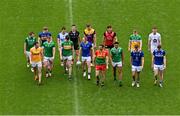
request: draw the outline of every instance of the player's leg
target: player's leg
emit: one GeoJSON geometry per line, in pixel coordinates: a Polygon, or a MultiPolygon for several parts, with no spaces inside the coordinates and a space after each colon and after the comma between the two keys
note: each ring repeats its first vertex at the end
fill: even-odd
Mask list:
{"type": "Polygon", "coordinates": [[[91,57],[88,57],[86,61],[88,69],[88,80],[92,79],[91,78],[91,57]]]}
{"type": "Polygon", "coordinates": [[[132,81],[133,79],[132,84],[133,88],[134,87],[136,83],[136,78],[135,80],[136,76],[136,70],[134,66],[132,66],[132,81]]]}
{"type": "Polygon", "coordinates": [[[72,56],[69,56],[67,60],[67,66],[69,71],[68,74],[68,79],[71,80],[72,78],[72,56]]]}
{"type": "Polygon", "coordinates": [[[59,52],[60,62],[61,66],[64,66],[63,57],[62,55],[61,57],[61,49],[63,48],[59,48],[59,52]]]}
{"type": "Polygon", "coordinates": [[[82,57],[82,67],[83,73],[83,77],[86,77],[86,61],[85,57],[82,57]]]}
{"type": "Polygon", "coordinates": [[[40,61],[37,65],[38,69],[38,75],[39,79],[38,84],[40,85],[42,81],[41,79],[42,77],[42,63],[40,61]]]}
{"type": "Polygon", "coordinates": [[[140,87],[140,83],[139,85],[140,81],[140,71],[137,71],[136,74],[137,75],[136,78],[137,78],[136,81],[136,86],[139,87],[140,87]]]}
{"type": "Polygon", "coordinates": [[[28,69],[30,66],[30,52],[26,51],[26,55],[27,67],[28,69]]]}
{"type": "Polygon", "coordinates": [[[99,78],[99,73],[100,73],[98,68],[97,67],[96,65],[96,84],[99,85],[100,77],[99,78]]]}
{"type": "Polygon", "coordinates": [[[36,63],[32,62],[31,65],[33,69],[34,73],[34,80],[38,80],[37,70],[36,63]]]}
{"type": "Polygon", "coordinates": [[[154,85],[157,85],[157,82],[159,70],[157,66],[158,65],[154,65],[154,85]]]}
{"type": "Polygon", "coordinates": [[[50,78],[52,75],[53,63],[53,59],[51,57],[49,60],[49,74],[50,78]]]}
{"type": "Polygon", "coordinates": [[[43,64],[45,75],[46,79],[48,76],[48,60],[45,56],[44,59],[43,64]]]}
{"type": "Polygon", "coordinates": [[[162,87],[163,87],[163,71],[164,73],[163,69],[164,71],[163,66],[164,65],[160,66],[159,71],[159,86],[162,87]]]}
{"type": "Polygon", "coordinates": [[[67,65],[67,57],[63,56],[63,61],[64,71],[66,75],[68,70],[67,65]]]}
{"type": "Polygon", "coordinates": [[[115,81],[116,79],[116,69],[117,67],[115,62],[112,62],[113,70],[113,75],[115,81]]]}
{"type": "Polygon", "coordinates": [[[122,66],[117,66],[118,72],[119,79],[118,77],[119,81],[118,79],[119,83],[119,86],[122,86],[122,66]]]}
{"type": "Polygon", "coordinates": [[[106,71],[104,70],[102,70],[100,71],[101,75],[101,86],[104,86],[105,80],[105,75],[106,71]]]}

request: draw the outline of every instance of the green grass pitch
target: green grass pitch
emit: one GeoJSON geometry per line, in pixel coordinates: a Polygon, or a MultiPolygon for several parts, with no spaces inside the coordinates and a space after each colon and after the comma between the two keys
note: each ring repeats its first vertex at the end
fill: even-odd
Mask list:
{"type": "Polygon", "coordinates": [[[78,114],[96,114],[100,115],[111,114],[155,114],[159,115],[164,114],[180,114],[180,72],[180,60],[179,56],[180,46],[180,17],[179,13],[180,9],[180,0],[72,0],[72,18],[69,10],[71,10],[69,0],[1,0],[0,6],[0,114],[18,114],[16,115],[25,114],[33,115],[38,114],[67,114],[71,115],[78,114]],[[82,37],[82,33],[86,23],[91,23],[96,30],[98,43],[102,42],[102,34],[108,24],[111,24],[116,32],[121,46],[124,50],[125,54],[125,65],[123,71],[123,87],[119,88],[113,80],[111,67],[108,71],[105,86],[106,87],[100,88],[95,85],[94,70],[92,71],[93,79],[89,81],[82,78],[81,69],[74,67],[73,72],[75,78],[72,82],[67,80],[67,76],[63,74],[63,69],[59,64],[59,56],[58,51],[55,59],[54,78],[45,80],[43,77],[43,86],[37,86],[33,80],[33,74],[26,67],[25,58],[23,52],[23,42],[29,31],[33,31],[37,34],[41,31],[43,26],[48,26],[55,40],[61,26],[66,26],[70,30],[71,21],[77,25],[82,37]],[[147,49],[147,39],[153,25],[157,26],[159,31],[162,35],[162,44],[167,53],[167,68],[164,77],[164,88],[153,86],[153,75],[150,69],[150,55],[147,49]],[[131,70],[129,62],[129,53],[127,50],[129,36],[135,27],[143,37],[143,50],[145,54],[145,66],[141,75],[141,88],[131,88],[131,70]]]}

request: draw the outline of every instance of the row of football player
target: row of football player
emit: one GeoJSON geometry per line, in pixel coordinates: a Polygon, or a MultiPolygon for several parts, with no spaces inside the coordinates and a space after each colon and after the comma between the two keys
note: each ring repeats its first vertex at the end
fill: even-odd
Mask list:
{"type": "MultiPolygon", "coordinates": [[[[119,85],[122,86],[122,76],[123,56],[123,50],[118,45],[116,33],[112,31],[112,27],[107,25],[107,30],[104,34],[104,43],[99,45],[99,49],[94,52],[94,48],[96,47],[96,37],[95,30],[90,26],[92,25],[88,25],[84,31],[84,40],[80,43],[80,37],[75,25],[72,25],[72,31],[69,32],[69,34],[66,32],[64,27],[62,28],[62,32],[58,34],[57,40],[59,49],[62,66],[64,66],[65,72],[69,74],[69,79],[71,79],[72,74],[72,61],[74,57],[74,51],[76,51],[76,58],[77,64],[81,64],[79,55],[82,55],[83,77],[87,76],[86,75],[85,65],[87,64],[88,70],[88,79],[92,78],[91,77],[91,64],[93,60],[95,64],[97,83],[98,86],[100,82],[102,86],[104,86],[105,75],[105,71],[108,66],[108,59],[110,58],[113,68],[114,81],[116,78],[116,69],[118,69],[118,77],[119,85]],[[101,74],[101,81],[100,81],[99,74],[101,74]],[[79,50],[79,45],[81,46],[79,50]]],[[[55,44],[52,40],[51,34],[46,26],[39,35],[39,41],[41,42],[36,42],[34,35],[34,33],[30,33],[28,37],[26,38],[24,46],[24,53],[26,53],[28,65],[27,63],[28,68],[30,63],[35,73],[35,80],[39,78],[39,85],[41,82],[41,75],[42,59],[43,57],[43,62],[46,74],[46,77],[52,76],[51,75],[55,53],[55,44]],[[33,47],[34,45],[35,43],[35,47],[33,47]],[[36,73],[39,72],[39,74],[36,73]]],[[[149,50],[151,50],[152,56],[152,67],[154,70],[155,84],[157,84],[157,79],[158,73],[160,76],[159,86],[162,87],[163,77],[163,71],[166,67],[165,51],[161,49],[161,37],[159,33],[157,33],[157,28],[153,28],[152,31],[153,31],[149,36],[149,50]]],[[[135,30],[130,37],[129,43],[129,47],[128,47],[131,52],[132,75],[133,79],[132,86],[136,86],[139,87],[139,74],[143,67],[144,63],[144,54],[141,50],[142,43],[141,36],[135,30]]]]}

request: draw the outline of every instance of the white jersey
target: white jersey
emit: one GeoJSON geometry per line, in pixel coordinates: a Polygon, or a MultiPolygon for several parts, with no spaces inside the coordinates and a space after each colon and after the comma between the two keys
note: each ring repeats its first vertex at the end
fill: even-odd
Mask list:
{"type": "Polygon", "coordinates": [[[65,38],[68,34],[66,31],[63,35],[62,31],[61,33],[59,33],[57,38],[62,42],[66,39],[65,38]]]}
{"type": "Polygon", "coordinates": [[[159,33],[153,34],[155,33],[150,33],[149,35],[149,39],[151,42],[151,48],[157,48],[157,47],[160,43],[161,39],[161,35],[159,33]]]}

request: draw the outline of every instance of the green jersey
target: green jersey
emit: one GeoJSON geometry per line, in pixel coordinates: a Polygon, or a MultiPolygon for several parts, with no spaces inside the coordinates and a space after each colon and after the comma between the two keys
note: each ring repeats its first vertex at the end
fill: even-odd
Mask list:
{"type": "Polygon", "coordinates": [[[141,37],[138,33],[137,35],[133,34],[131,35],[130,36],[130,40],[134,41],[135,40],[136,41],[141,40],[141,37]]]}
{"type": "Polygon", "coordinates": [[[71,56],[72,54],[73,42],[69,40],[68,41],[64,40],[66,41],[62,42],[61,47],[62,45],[62,55],[65,56],[71,56]]]}
{"type": "Polygon", "coordinates": [[[112,61],[115,62],[121,62],[122,60],[122,55],[123,49],[119,47],[117,48],[113,47],[110,52],[112,56],[112,61]]]}
{"type": "Polygon", "coordinates": [[[26,47],[26,51],[30,51],[30,50],[34,45],[36,41],[36,38],[34,37],[28,37],[25,39],[26,47]]]}
{"type": "Polygon", "coordinates": [[[53,48],[55,47],[55,43],[53,41],[49,42],[47,41],[43,43],[44,52],[44,56],[47,57],[53,57],[53,48]]]}

